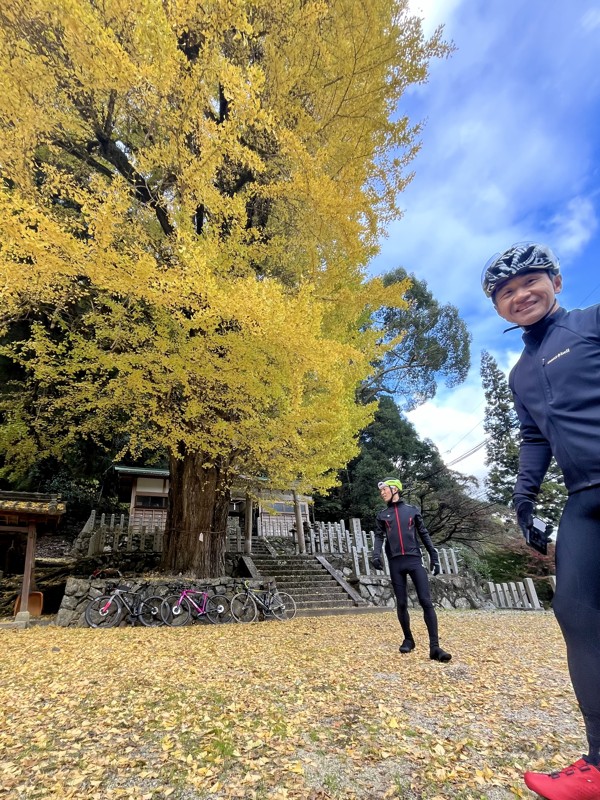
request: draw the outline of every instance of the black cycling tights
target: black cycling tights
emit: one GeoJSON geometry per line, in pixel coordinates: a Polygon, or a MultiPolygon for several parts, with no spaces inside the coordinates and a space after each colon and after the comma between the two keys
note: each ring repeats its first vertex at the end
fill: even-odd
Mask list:
{"type": "Polygon", "coordinates": [[[423,610],[424,618],[429,635],[430,647],[439,646],[438,635],[438,626],[437,617],[431,600],[428,576],[419,556],[398,556],[389,558],[390,576],[397,603],[397,615],[405,637],[412,639],[407,600],[407,577],[410,576],[416,590],[418,600],[423,610]]]}
{"type": "Polygon", "coordinates": [[[574,493],[569,497],[561,518],[558,534],[556,552],[556,568],[557,584],[553,608],[566,643],[569,669],[575,693],[585,720],[587,735],[591,747],[600,748],[600,689],[599,685],[600,667],[600,486],[574,493]]]}

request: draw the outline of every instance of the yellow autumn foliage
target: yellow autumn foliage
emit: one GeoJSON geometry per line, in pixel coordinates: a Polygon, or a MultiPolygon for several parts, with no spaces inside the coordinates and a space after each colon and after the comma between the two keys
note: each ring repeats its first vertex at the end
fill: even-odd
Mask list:
{"type": "Polygon", "coordinates": [[[21,475],[34,459],[61,453],[88,437],[110,448],[119,440],[121,457],[164,448],[177,460],[194,453],[206,465],[221,459],[227,473],[263,474],[281,486],[293,478],[302,489],[327,488],[355,450],[355,435],[369,420],[373,409],[356,404],[355,392],[379,354],[378,334],[368,323],[380,305],[401,306],[406,285],[387,288],[365,276],[384,222],[398,213],[397,196],[411,176],[404,170],[417,148],[418,129],[397,111],[405,87],[426,80],[428,60],[448,53],[439,31],[427,41],[404,0],[309,0],[103,0],[5,0],[0,9],[0,326],[2,352],[18,371],[19,381],[4,388],[0,437],[7,475],[21,475]]]}

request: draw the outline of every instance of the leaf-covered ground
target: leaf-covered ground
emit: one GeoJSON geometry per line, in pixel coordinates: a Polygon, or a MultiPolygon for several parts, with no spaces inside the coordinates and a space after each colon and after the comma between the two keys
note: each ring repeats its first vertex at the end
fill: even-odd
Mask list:
{"type": "Polygon", "coordinates": [[[521,782],[523,768],[554,768],[580,756],[584,738],[568,677],[562,640],[552,613],[486,612],[441,612],[442,644],[455,655],[447,666],[429,661],[423,620],[414,614],[418,649],[407,657],[398,654],[399,627],[394,613],[298,619],[291,622],[217,626],[199,625],[182,629],[122,628],[108,631],[35,627],[25,631],[0,630],[0,798],[103,800],[130,798],[137,800],[222,800],[236,798],[275,800],[339,798],[457,800],[532,797],[521,782]]]}

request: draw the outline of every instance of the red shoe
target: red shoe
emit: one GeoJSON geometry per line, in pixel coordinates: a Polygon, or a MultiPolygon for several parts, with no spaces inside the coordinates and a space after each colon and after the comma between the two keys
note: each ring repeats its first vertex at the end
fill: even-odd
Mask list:
{"type": "Polygon", "coordinates": [[[588,763],[585,759],[581,758],[573,764],[559,772],[548,774],[529,772],[525,773],[524,778],[527,787],[547,800],[600,800],[600,769],[588,763]]]}

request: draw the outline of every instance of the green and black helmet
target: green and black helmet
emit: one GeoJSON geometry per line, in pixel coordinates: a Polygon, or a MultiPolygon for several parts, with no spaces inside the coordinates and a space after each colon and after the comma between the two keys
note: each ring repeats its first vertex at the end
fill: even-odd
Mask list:
{"type": "Polygon", "coordinates": [[[378,488],[380,489],[385,486],[387,486],[392,489],[396,488],[399,494],[400,492],[401,494],[403,486],[401,481],[397,479],[391,478],[387,478],[378,482],[378,488]]]}

